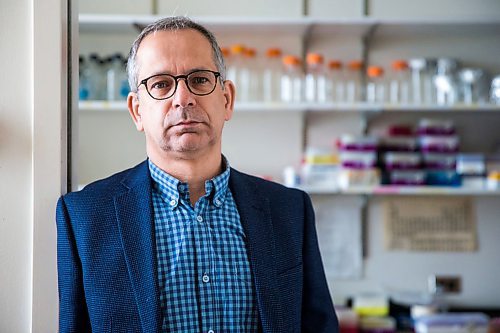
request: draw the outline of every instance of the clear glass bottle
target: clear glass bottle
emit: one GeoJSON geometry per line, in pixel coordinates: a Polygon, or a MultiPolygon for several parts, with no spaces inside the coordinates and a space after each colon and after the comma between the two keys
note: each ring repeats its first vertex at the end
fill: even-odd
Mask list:
{"type": "Polygon", "coordinates": [[[458,68],[458,61],[454,59],[448,58],[439,58],[437,61],[437,69],[436,74],[434,77],[434,81],[436,96],[436,100],[438,105],[454,105],[457,101],[458,89],[456,79],[456,72],[458,68]]]}
{"type": "Polygon", "coordinates": [[[458,72],[458,76],[460,81],[460,88],[459,95],[462,102],[468,105],[479,103],[485,103],[487,99],[487,92],[486,73],[482,69],[476,68],[463,68],[458,72]]]}
{"type": "Polygon", "coordinates": [[[337,60],[332,60],[328,62],[327,80],[326,87],[327,95],[326,97],[328,102],[332,102],[339,103],[345,102],[345,80],[342,69],[342,62],[337,60]]]}
{"type": "Polygon", "coordinates": [[[249,75],[248,70],[245,65],[244,58],[245,46],[242,44],[236,44],[231,46],[232,69],[230,72],[232,77],[234,77],[233,81],[236,87],[236,101],[248,101],[249,89],[249,75]]]}
{"type": "Polygon", "coordinates": [[[408,63],[403,60],[397,60],[392,63],[392,73],[389,84],[389,102],[392,104],[409,104],[409,87],[410,79],[408,69],[408,63]]]}
{"type": "Polygon", "coordinates": [[[269,48],[266,52],[266,61],[263,68],[263,78],[262,92],[263,100],[269,103],[276,102],[280,101],[280,89],[282,73],[281,56],[281,49],[277,48],[269,48]]]}
{"type": "Polygon", "coordinates": [[[126,75],[123,68],[123,56],[119,52],[110,57],[106,78],[106,86],[107,100],[112,101],[122,100],[123,98],[121,95],[121,88],[123,80],[126,75]]]}
{"type": "Polygon", "coordinates": [[[351,103],[357,103],[362,101],[363,94],[362,77],[362,70],[364,65],[362,61],[355,60],[348,63],[346,75],[346,102],[351,103]]]}
{"type": "Polygon", "coordinates": [[[286,103],[299,103],[303,101],[303,76],[300,59],[298,57],[291,55],[285,55],[282,60],[284,69],[283,74],[281,80],[281,100],[286,103]]]}
{"type": "Polygon", "coordinates": [[[79,59],[79,100],[88,100],[91,86],[90,88],[90,80],[89,73],[88,64],[84,56],[80,54],[79,59]]]}
{"type": "Polygon", "coordinates": [[[242,96],[242,101],[247,102],[251,102],[262,101],[262,90],[261,86],[262,78],[262,70],[260,60],[257,56],[257,51],[253,48],[246,48],[244,54],[243,52],[245,64],[244,68],[246,72],[247,77],[241,80],[247,80],[248,90],[248,96],[242,96]]]}
{"type": "Polygon", "coordinates": [[[123,74],[121,78],[121,81],[119,93],[121,101],[122,100],[126,100],[130,91],[130,86],[129,86],[127,70],[126,71],[127,63],[128,59],[123,58],[122,63],[122,72],[123,74]]]}
{"type": "Polygon", "coordinates": [[[105,95],[105,73],[104,71],[105,61],[99,57],[98,53],[93,53],[89,55],[89,61],[87,69],[88,71],[89,85],[89,89],[88,100],[104,100],[106,96],[105,95]]]}
{"type": "Polygon", "coordinates": [[[326,80],[325,73],[323,65],[323,56],[317,53],[309,53],[306,57],[307,68],[306,72],[305,81],[305,98],[307,102],[314,103],[326,103],[326,80]]]}
{"type": "Polygon", "coordinates": [[[494,104],[495,105],[500,105],[500,75],[498,75],[493,78],[491,82],[490,95],[490,103],[494,104]]]}
{"type": "Polygon", "coordinates": [[[417,105],[424,105],[422,104],[431,105],[436,104],[436,95],[433,81],[436,71],[436,60],[423,58],[413,58],[408,60],[408,64],[410,69],[411,80],[410,99],[410,103],[417,105]]]}
{"type": "Polygon", "coordinates": [[[366,91],[366,102],[371,103],[386,103],[386,92],[385,83],[383,75],[384,75],[384,71],[382,67],[378,66],[369,66],[367,69],[367,73],[368,79],[366,91]]]}

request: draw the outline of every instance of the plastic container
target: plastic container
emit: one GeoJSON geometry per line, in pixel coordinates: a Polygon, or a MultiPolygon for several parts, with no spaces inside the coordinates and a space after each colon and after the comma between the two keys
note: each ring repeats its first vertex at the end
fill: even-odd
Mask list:
{"type": "Polygon", "coordinates": [[[389,172],[389,184],[393,185],[412,186],[416,186],[425,185],[426,181],[426,173],[421,170],[399,170],[397,171],[393,171],[389,172]]]}
{"type": "Polygon", "coordinates": [[[364,65],[362,61],[355,60],[348,63],[346,75],[346,102],[350,103],[354,103],[361,102],[363,99],[362,73],[362,70],[364,65]]]}
{"type": "Polygon", "coordinates": [[[377,150],[378,146],[378,141],[377,137],[365,136],[342,135],[338,141],[338,149],[345,151],[360,151],[373,152],[377,150]]]}
{"type": "Polygon", "coordinates": [[[417,129],[417,134],[422,135],[451,135],[455,134],[455,129],[454,124],[452,120],[440,119],[429,119],[425,118],[420,120],[417,129]]]}
{"type": "Polygon", "coordinates": [[[387,170],[412,170],[419,169],[421,165],[421,161],[422,159],[420,153],[402,152],[389,152],[384,155],[384,160],[385,166],[387,170]]]}
{"type": "Polygon", "coordinates": [[[388,137],[381,137],[381,148],[385,151],[408,152],[418,151],[418,140],[416,137],[404,136],[390,136],[388,137]]]}
{"type": "Polygon", "coordinates": [[[414,130],[412,125],[402,124],[394,124],[389,126],[387,130],[387,134],[390,136],[413,136],[414,134],[414,130]]]}
{"type": "Polygon", "coordinates": [[[424,167],[428,169],[441,170],[455,170],[457,163],[457,155],[453,153],[449,154],[437,153],[424,153],[423,156],[424,167]]]}
{"type": "Polygon", "coordinates": [[[379,169],[375,168],[363,169],[355,169],[347,167],[342,167],[339,171],[338,184],[340,188],[345,189],[355,187],[376,186],[380,184],[380,173],[379,169]]]}
{"type": "Polygon", "coordinates": [[[450,153],[454,153],[458,152],[459,146],[459,139],[457,135],[444,136],[428,135],[424,135],[419,137],[419,141],[420,147],[422,152],[431,152],[450,153]]]}
{"type": "Polygon", "coordinates": [[[483,154],[459,154],[456,158],[456,170],[459,174],[463,175],[474,176],[484,176],[486,171],[486,167],[485,158],[483,154]]]}
{"type": "Polygon", "coordinates": [[[487,316],[481,313],[448,313],[444,314],[438,314],[420,317],[416,320],[415,329],[415,333],[487,333],[489,320],[487,316]]]}
{"type": "Polygon", "coordinates": [[[389,102],[392,104],[409,104],[409,90],[410,78],[408,68],[408,63],[403,60],[397,60],[392,63],[392,73],[391,78],[389,84],[389,102]]]}
{"type": "Polygon", "coordinates": [[[335,306],[335,311],[338,319],[339,325],[340,333],[359,333],[359,317],[356,312],[351,309],[344,307],[335,306]]]}
{"type": "Polygon", "coordinates": [[[307,102],[314,103],[325,103],[327,99],[326,96],[327,89],[326,85],[326,81],[325,70],[323,64],[324,60],[322,55],[317,53],[308,53],[306,59],[307,69],[305,79],[305,98],[307,102]]]}
{"type": "Polygon", "coordinates": [[[361,333],[396,333],[396,323],[394,319],[390,317],[378,317],[372,316],[374,317],[365,317],[361,318],[360,325],[361,329],[360,330],[361,333]]]}
{"type": "Polygon", "coordinates": [[[386,91],[384,79],[384,71],[382,67],[376,66],[369,66],[367,70],[368,81],[366,89],[366,102],[371,103],[386,103],[386,91]]]}
{"type": "Polygon", "coordinates": [[[353,169],[364,169],[371,168],[375,167],[377,160],[377,154],[372,151],[342,151],[340,154],[340,158],[342,167],[353,169]]]}
{"type": "Polygon", "coordinates": [[[295,56],[291,55],[283,56],[282,63],[283,61],[284,70],[281,81],[281,100],[286,103],[298,103],[302,102],[303,98],[302,96],[303,92],[303,75],[301,67],[301,62],[299,58],[295,56]]]}
{"type": "Polygon", "coordinates": [[[493,171],[490,171],[488,174],[487,179],[487,183],[486,184],[488,189],[491,190],[500,190],[500,171],[495,171],[497,170],[493,171]]]}
{"type": "Polygon", "coordinates": [[[427,170],[426,181],[427,185],[436,186],[455,186],[453,187],[461,186],[462,184],[461,176],[455,171],[443,170],[427,170]]]}

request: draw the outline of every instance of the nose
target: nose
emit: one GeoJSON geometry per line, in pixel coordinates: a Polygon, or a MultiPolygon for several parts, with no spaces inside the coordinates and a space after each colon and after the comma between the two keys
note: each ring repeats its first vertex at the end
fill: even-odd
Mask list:
{"type": "Polygon", "coordinates": [[[178,81],[177,89],[172,98],[172,102],[175,108],[176,107],[184,107],[193,106],[196,104],[195,95],[190,92],[184,79],[182,79],[178,81]]]}

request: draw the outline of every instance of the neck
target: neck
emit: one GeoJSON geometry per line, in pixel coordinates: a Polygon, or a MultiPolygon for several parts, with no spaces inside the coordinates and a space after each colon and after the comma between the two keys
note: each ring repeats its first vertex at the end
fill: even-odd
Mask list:
{"type": "Polygon", "coordinates": [[[183,182],[187,183],[189,187],[190,199],[192,206],[198,201],[198,199],[205,194],[205,181],[213,178],[222,172],[222,159],[220,151],[218,154],[212,154],[205,156],[196,158],[168,157],[156,158],[153,156],[149,156],[152,162],[165,172],[183,182]]]}

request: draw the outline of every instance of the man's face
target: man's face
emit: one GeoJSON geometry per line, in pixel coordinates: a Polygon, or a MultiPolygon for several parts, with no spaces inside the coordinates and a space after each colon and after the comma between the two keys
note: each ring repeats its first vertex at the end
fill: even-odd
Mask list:
{"type": "MultiPolygon", "coordinates": [[[[137,94],[131,93],[128,99],[129,110],[133,118],[137,129],[145,132],[148,156],[153,159],[170,158],[179,158],[184,159],[199,158],[213,153],[220,154],[221,138],[224,122],[231,118],[233,110],[234,87],[231,82],[227,81],[223,90],[219,79],[215,89],[211,94],[204,96],[198,96],[191,93],[187,87],[185,80],[179,80],[176,92],[173,96],[165,100],[154,100],[148,93],[144,85],[139,86],[137,94]]],[[[196,69],[205,69],[217,71],[213,58],[212,48],[207,39],[200,32],[190,29],[175,31],[160,31],[149,35],[143,39],[137,54],[138,76],[138,82],[153,75],[160,74],[180,75],[187,74],[196,69]]]]}

